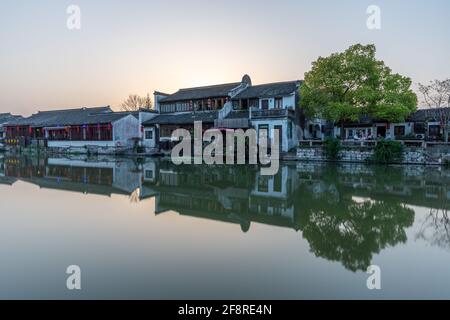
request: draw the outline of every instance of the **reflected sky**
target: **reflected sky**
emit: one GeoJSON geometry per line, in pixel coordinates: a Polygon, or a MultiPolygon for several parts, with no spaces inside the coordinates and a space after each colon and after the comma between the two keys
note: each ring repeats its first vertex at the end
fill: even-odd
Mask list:
{"type": "Polygon", "coordinates": [[[0,298],[137,298],[202,299],[211,298],[288,299],[311,298],[450,298],[450,279],[445,275],[450,263],[450,242],[447,210],[450,205],[450,172],[434,167],[373,167],[354,165],[285,164],[276,177],[261,177],[257,167],[245,166],[226,167],[174,166],[170,162],[153,159],[143,160],[100,158],[21,158],[3,157],[0,161],[0,252],[2,259],[0,270],[0,298]],[[82,272],[82,291],[67,291],[65,269],[72,264],[80,265],[82,272]],[[382,268],[382,290],[374,292],[366,288],[366,267],[375,263],[382,268]]]}

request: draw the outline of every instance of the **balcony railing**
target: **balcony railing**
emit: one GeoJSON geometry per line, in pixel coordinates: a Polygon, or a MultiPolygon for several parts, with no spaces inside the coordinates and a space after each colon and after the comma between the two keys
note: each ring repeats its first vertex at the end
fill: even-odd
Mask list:
{"type": "Polygon", "coordinates": [[[248,128],[249,126],[249,119],[247,118],[238,118],[236,119],[219,119],[215,120],[215,128],[226,128],[233,129],[244,128],[248,128]]]}
{"type": "Polygon", "coordinates": [[[286,109],[263,109],[265,110],[252,108],[251,111],[251,118],[281,118],[285,117],[294,116],[294,110],[288,108],[286,109]]]}

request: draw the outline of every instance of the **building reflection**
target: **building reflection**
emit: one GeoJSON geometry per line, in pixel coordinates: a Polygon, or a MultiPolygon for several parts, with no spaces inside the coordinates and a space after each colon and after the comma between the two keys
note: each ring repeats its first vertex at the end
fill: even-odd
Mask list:
{"type": "Polygon", "coordinates": [[[53,189],[90,194],[109,196],[114,194],[129,195],[140,187],[140,177],[135,169],[136,165],[131,161],[117,161],[113,159],[57,158],[46,158],[11,157],[3,159],[4,174],[5,178],[23,181],[34,184],[45,189],[53,189]]]}
{"type": "Polygon", "coordinates": [[[103,158],[99,159],[79,158],[15,158],[5,157],[0,159],[0,183],[11,185],[20,180],[46,188],[110,196],[116,194],[128,196],[131,201],[142,201],[155,198],[155,215],[173,212],[186,216],[234,224],[244,232],[249,232],[253,223],[263,224],[291,229],[308,241],[312,253],[319,257],[340,263],[351,271],[364,270],[371,264],[373,256],[388,247],[393,247],[407,240],[406,230],[412,226],[415,220],[415,206],[424,207],[431,212],[422,222],[415,238],[443,248],[450,248],[450,222],[447,212],[450,206],[450,171],[432,167],[379,167],[354,164],[340,165],[307,164],[303,163],[281,166],[277,176],[262,176],[257,166],[175,166],[170,161],[154,159],[143,160],[103,158]]]}
{"type": "Polygon", "coordinates": [[[141,194],[143,198],[150,197],[155,197],[156,213],[160,214],[171,211],[175,211],[182,215],[190,216],[239,224],[245,233],[249,230],[251,222],[255,222],[297,229],[294,218],[294,206],[296,170],[293,166],[283,166],[276,176],[267,177],[261,176],[257,167],[245,166],[174,166],[168,162],[151,162],[144,165],[144,181],[141,194]]]}

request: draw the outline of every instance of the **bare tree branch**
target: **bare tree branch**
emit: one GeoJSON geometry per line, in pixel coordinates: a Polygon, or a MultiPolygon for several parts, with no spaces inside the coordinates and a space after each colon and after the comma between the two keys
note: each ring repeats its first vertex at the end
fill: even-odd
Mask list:
{"type": "Polygon", "coordinates": [[[137,111],[141,109],[151,109],[152,107],[152,102],[149,94],[148,93],[146,97],[142,97],[138,95],[134,94],[130,94],[126,100],[120,106],[123,111],[137,111]]]}
{"type": "Polygon", "coordinates": [[[443,80],[433,80],[427,85],[419,83],[419,91],[422,95],[425,103],[429,108],[434,110],[438,116],[444,130],[445,141],[448,141],[449,130],[450,112],[450,79],[443,80]]]}

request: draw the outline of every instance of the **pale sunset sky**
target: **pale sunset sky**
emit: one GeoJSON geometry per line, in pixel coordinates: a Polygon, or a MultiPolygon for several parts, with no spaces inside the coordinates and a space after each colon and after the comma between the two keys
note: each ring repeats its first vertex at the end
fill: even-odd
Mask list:
{"type": "Polygon", "coordinates": [[[342,50],[355,43],[375,43],[379,57],[396,72],[411,77],[414,83],[450,77],[450,0],[368,0],[316,0],[312,1],[294,0],[122,0],[0,0],[0,112],[10,112],[27,116],[37,111],[75,107],[110,105],[116,108],[131,93],[145,95],[156,90],[171,93],[180,88],[239,81],[246,72],[251,76],[254,84],[289,80],[302,79],[315,59],[342,50]],[[381,9],[381,30],[369,30],[365,24],[368,17],[366,10],[369,5],[378,5],[381,9]],[[69,30],[65,24],[69,16],[66,12],[68,5],[78,5],[81,10],[81,30],[69,30]]]}

